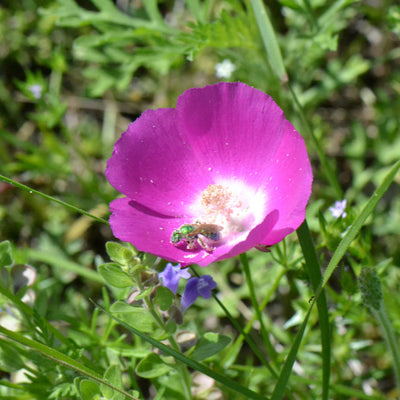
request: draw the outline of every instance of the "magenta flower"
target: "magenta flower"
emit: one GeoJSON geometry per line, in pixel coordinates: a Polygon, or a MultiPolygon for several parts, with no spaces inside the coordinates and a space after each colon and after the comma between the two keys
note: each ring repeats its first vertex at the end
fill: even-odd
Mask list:
{"type": "Polygon", "coordinates": [[[256,246],[272,246],[299,227],[305,217],[305,208],[311,192],[312,172],[304,141],[271,97],[238,81],[237,83],[224,83],[187,90],[178,98],[177,107],[147,111],[131,124],[115,145],[113,153],[107,164],[106,175],[110,183],[126,197],[116,199],[109,205],[112,212],[110,222],[114,235],[121,240],[131,242],[138,250],[148,252],[182,265],[197,264],[204,267],[212,262],[235,256],[256,246]]]}

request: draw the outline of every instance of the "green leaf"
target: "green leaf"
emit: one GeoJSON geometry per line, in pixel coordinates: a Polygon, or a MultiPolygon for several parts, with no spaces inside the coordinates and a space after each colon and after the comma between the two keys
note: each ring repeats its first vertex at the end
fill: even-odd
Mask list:
{"type": "MultiPolygon", "coordinates": [[[[6,337],[26,346],[59,364],[72,369],[80,374],[84,375],[98,382],[108,386],[112,386],[109,382],[105,381],[98,373],[80,362],[48,346],[30,339],[19,333],[12,331],[0,326],[0,333],[6,337]]],[[[116,387],[112,387],[117,391],[124,394],[125,398],[136,400],[136,398],[120,389],[116,387]]]]}
{"type": "Polygon", "coordinates": [[[77,378],[75,381],[79,384],[78,388],[79,388],[80,395],[82,400],[92,400],[98,398],[100,398],[101,394],[98,384],[90,380],[77,378]]]}
{"type": "Polygon", "coordinates": [[[138,376],[149,379],[158,377],[164,375],[170,371],[171,367],[166,364],[162,361],[161,357],[153,353],[152,353],[139,362],[136,368],[136,372],[138,376]]]}
{"type": "Polygon", "coordinates": [[[261,0],[252,0],[251,3],[253,10],[254,14],[267,55],[272,68],[277,77],[284,83],[287,79],[287,74],[284,65],[280,49],[273,27],[271,23],[264,5],[261,0]]]}
{"type": "Polygon", "coordinates": [[[143,340],[149,343],[167,355],[172,355],[176,360],[185,364],[191,368],[211,377],[223,385],[227,389],[240,393],[246,397],[243,398],[258,400],[267,400],[264,396],[257,393],[240,384],[213,370],[198,362],[187,357],[181,353],[176,351],[162,343],[156,340],[150,336],[143,333],[131,326],[130,326],[123,321],[110,314],[104,309],[99,306],[97,306],[119,323],[134,334],[138,336],[143,340]]]}
{"type": "MultiPolygon", "coordinates": [[[[117,365],[111,365],[104,374],[103,379],[109,383],[114,387],[121,389],[123,389],[122,378],[120,367],[117,365]]],[[[102,385],[100,386],[102,394],[108,399],[117,400],[124,400],[125,396],[117,392],[110,387],[111,386],[102,385]]]]}
{"type": "Polygon", "coordinates": [[[131,248],[127,248],[126,245],[119,243],[110,241],[106,243],[106,250],[110,258],[115,262],[119,264],[125,265],[130,261],[137,255],[137,251],[131,245],[131,248]]]}
{"type": "Polygon", "coordinates": [[[172,306],[175,297],[171,290],[163,286],[159,286],[157,289],[155,299],[154,298],[155,303],[159,306],[162,311],[166,311],[172,306]]]}
{"type": "Polygon", "coordinates": [[[29,187],[14,180],[6,177],[0,174],[0,180],[13,185],[18,188],[23,190],[31,194],[35,194],[40,196],[46,199],[59,204],[73,211],[87,216],[99,222],[104,223],[108,225],[109,223],[105,220],[89,213],[84,210],[65,202],[48,195],[29,187]]]}
{"type": "Polygon", "coordinates": [[[6,266],[12,265],[13,261],[12,254],[11,245],[9,241],[4,241],[0,243],[0,269],[6,266]]]}
{"type": "MultiPolygon", "coordinates": [[[[317,300],[317,306],[319,315],[321,338],[322,352],[322,389],[323,387],[322,399],[328,399],[329,393],[329,387],[331,367],[331,340],[329,315],[325,291],[323,290],[317,300]]],[[[297,230],[299,240],[306,263],[306,268],[313,290],[317,291],[322,278],[321,269],[306,219],[297,230]]]]}
{"type": "Polygon", "coordinates": [[[149,267],[153,266],[156,261],[157,257],[157,256],[148,253],[144,253],[143,256],[142,260],[142,264],[149,267]]]}
{"type": "Polygon", "coordinates": [[[148,287],[147,289],[143,290],[140,294],[135,297],[135,300],[140,300],[148,296],[152,292],[153,288],[154,287],[148,287]]]}
{"type": "Polygon", "coordinates": [[[134,286],[135,284],[134,280],[126,273],[124,272],[118,264],[112,263],[108,263],[99,265],[98,270],[100,274],[107,283],[112,286],[119,288],[124,288],[134,286]]]}
{"type": "Polygon", "coordinates": [[[296,360],[296,356],[299,350],[302,339],[313,307],[315,303],[315,298],[307,313],[305,318],[296,335],[295,339],[292,344],[290,351],[286,358],[279,376],[279,378],[276,384],[272,395],[270,399],[273,400],[282,400],[285,392],[287,390],[289,378],[293,367],[293,365],[296,360]]]}
{"type": "Polygon", "coordinates": [[[7,372],[14,372],[20,369],[24,368],[25,364],[24,360],[21,360],[20,353],[14,344],[0,339],[0,358],[1,370],[7,372]]]}
{"type": "Polygon", "coordinates": [[[152,317],[150,313],[146,310],[142,308],[132,306],[126,303],[122,302],[115,302],[110,308],[111,313],[119,318],[127,324],[132,327],[142,332],[146,332],[148,333],[154,331],[154,322],[152,317]]]}
{"type": "Polygon", "coordinates": [[[319,289],[320,291],[325,286],[341,259],[343,257],[350,245],[357,235],[367,218],[371,215],[379,201],[387,190],[393,181],[400,168],[400,161],[397,161],[387,174],[381,185],[376,190],[364,207],[360,214],[349,228],[334,253],[324,273],[322,283],[319,289]]]}
{"type": "Polygon", "coordinates": [[[224,348],[229,344],[231,340],[229,337],[215,333],[209,332],[204,335],[199,341],[193,353],[192,354],[192,358],[197,361],[201,361],[212,356],[216,354],[224,348]]]}
{"type": "Polygon", "coordinates": [[[121,253],[121,248],[124,246],[120,243],[114,242],[108,241],[110,242],[106,242],[106,249],[107,253],[111,259],[112,260],[117,263],[123,263],[121,262],[125,260],[122,260],[120,255],[121,253]]]}

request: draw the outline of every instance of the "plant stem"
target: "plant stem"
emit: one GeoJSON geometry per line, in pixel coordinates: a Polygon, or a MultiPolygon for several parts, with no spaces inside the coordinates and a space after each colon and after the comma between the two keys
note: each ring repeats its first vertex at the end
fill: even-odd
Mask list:
{"type": "MultiPolygon", "coordinates": [[[[231,359],[232,355],[236,352],[236,348],[242,344],[243,340],[247,341],[248,336],[247,335],[250,331],[257,317],[255,313],[247,323],[244,329],[240,333],[230,351],[225,357],[222,363],[225,367],[229,367],[232,361],[231,359]]],[[[264,298],[260,305],[260,308],[263,309],[265,308],[272,295],[277,288],[282,278],[286,274],[286,269],[283,267],[272,286],[264,298]]],[[[273,376],[278,377],[277,373],[267,364],[269,368],[268,368],[273,374],[273,376]]],[[[264,361],[261,358],[260,361],[264,361]]]]}
{"type": "Polygon", "coordinates": [[[316,151],[324,171],[328,180],[330,184],[333,188],[335,192],[335,196],[340,199],[343,197],[343,192],[341,188],[337,179],[337,176],[328,160],[319,140],[315,135],[311,125],[306,116],[302,105],[299,100],[295,91],[288,81],[288,86],[293,99],[299,111],[300,116],[306,131],[308,135],[311,139],[316,151]]]}
{"type": "Polygon", "coordinates": [[[270,341],[268,334],[265,328],[260,308],[258,304],[256,296],[249,266],[248,259],[246,253],[242,253],[240,256],[240,260],[241,260],[246,278],[247,284],[249,289],[251,301],[256,314],[260,324],[262,337],[263,337],[264,343],[267,349],[269,356],[276,366],[276,352],[270,341]]]}
{"type": "MultiPolygon", "coordinates": [[[[185,365],[177,362],[177,369],[181,378],[183,388],[185,396],[185,399],[192,400],[191,389],[191,377],[189,372],[185,365]]],[[[164,323],[161,317],[151,301],[148,296],[144,296],[144,301],[157,326],[165,332],[166,332],[166,328],[164,323]]],[[[168,334],[168,340],[171,346],[176,352],[180,352],[180,348],[172,334],[168,334]]],[[[143,291],[143,286],[140,278],[140,274],[134,274],[133,278],[134,278],[137,286],[140,291],[143,291]]]]}
{"type": "Polygon", "coordinates": [[[306,117],[304,109],[298,99],[296,94],[291,85],[285,68],[278,41],[264,4],[261,0],[251,0],[251,3],[261,37],[266,51],[267,59],[271,65],[274,72],[279,79],[283,82],[287,82],[292,97],[298,109],[304,126],[308,135],[311,139],[316,150],[317,154],[327,178],[330,184],[335,191],[335,195],[338,199],[343,197],[343,192],[338,182],[337,177],[322,148],[312,129],[311,125],[306,117]]]}
{"type": "Polygon", "coordinates": [[[397,340],[396,338],[390,321],[385,310],[383,302],[381,306],[378,310],[371,307],[370,309],[380,325],[386,340],[388,346],[392,354],[394,371],[395,372],[397,387],[400,388],[400,352],[397,340]]]}
{"type": "Polygon", "coordinates": [[[276,76],[283,82],[287,82],[287,75],[280,50],[273,27],[271,23],[264,5],[261,0],[251,0],[251,4],[261,37],[267,54],[267,58],[276,76]]]}
{"type": "Polygon", "coordinates": [[[57,203],[71,210],[79,213],[89,217],[97,221],[109,225],[108,221],[93,215],[86,211],[82,209],[48,195],[36,190],[31,188],[12,179],[4,176],[0,174],[0,180],[13,185],[18,188],[26,191],[31,194],[36,194],[46,199],[57,203]]]}

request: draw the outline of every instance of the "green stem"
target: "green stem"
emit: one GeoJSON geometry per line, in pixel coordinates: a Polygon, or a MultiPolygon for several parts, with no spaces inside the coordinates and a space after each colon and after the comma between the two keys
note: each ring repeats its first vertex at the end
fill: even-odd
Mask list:
{"type": "MultiPolygon", "coordinates": [[[[191,377],[189,372],[185,365],[178,363],[177,367],[180,376],[182,380],[182,384],[185,394],[185,398],[189,400],[193,399],[192,398],[191,389],[191,377]]],[[[165,332],[166,332],[166,328],[164,323],[161,317],[148,297],[149,296],[145,296],[144,299],[145,304],[157,326],[165,332]]],[[[168,340],[171,346],[176,352],[180,352],[179,346],[172,335],[168,335],[168,340]]],[[[144,289],[139,274],[134,274],[133,277],[138,288],[141,292],[144,289]]]]}
{"type": "MultiPolygon", "coordinates": [[[[240,346],[243,341],[247,339],[247,335],[250,331],[252,327],[254,322],[258,318],[255,313],[247,323],[245,327],[240,333],[240,334],[236,340],[230,351],[224,359],[222,363],[226,368],[231,362],[232,355],[236,353],[237,346],[240,346]]],[[[267,294],[265,296],[263,300],[260,305],[260,309],[264,309],[270,299],[272,294],[274,293],[278,286],[280,281],[286,272],[286,268],[282,268],[274,283],[267,294]]],[[[277,373],[267,364],[269,368],[273,375],[273,376],[278,377],[277,373]]]]}
{"type": "Polygon", "coordinates": [[[189,367],[212,378],[228,389],[243,395],[243,398],[258,400],[267,400],[265,396],[261,395],[246,387],[230,379],[225,375],[211,369],[205,365],[189,358],[180,352],[175,351],[170,347],[136,329],[109,313],[103,308],[98,305],[97,306],[115,320],[122,326],[151,345],[157,348],[164,353],[173,357],[178,361],[182,362],[189,367]]]}
{"type": "Polygon", "coordinates": [[[52,201],[61,205],[75,212],[82,214],[91,218],[97,221],[105,224],[109,224],[108,221],[93,215],[86,211],[82,209],[65,202],[57,199],[53,197],[31,188],[12,179],[6,177],[0,174],[0,180],[1,180],[27,192],[30,194],[36,194],[48,200],[52,201]]]}
{"type": "Polygon", "coordinates": [[[320,161],[323,169],[330,184],[333,188],[335,192],[335,196],[340,199],[343,197],[343,192],[340,186],[335,173],[332,167],[327,158],[318,138],[315,135],[311,125],[305,115],[305,111],[289,81],[288,86],[293,99],[298,109],[302,122],[307,134],[311,139],[320,161]]]}
{"type": "Polygon", "coordinates": [[[287,74],[278,42],[267,12],[263,3],[261,0],[251,0],[251,2],[260,34],[262,38],[268,59],[276,75],[280,78],[282,82],[288,82],[288,86],[294,101],[297,106],[305,128],[313,143],[324,171],[330,184],[335,189],[335,195],[338,199],[343,197],[343,193],[333,169],[329,163],[324,152],[309,123],[305,115],[304,109],[299,101],[295,92],[289,82],[287,74]]]}
{"type": "MultiPolygon", "coordinates": [[[[322,400],[328,399],[329,395],[329,388],[331,369],[331,339],[329,317],[327,302],[325,291],[322,291],[320,295],[317,299],[317,305],[319,317],[319,325],[321,336],[322,378],[322,389],[322,400]]],[[[317,291],[322,279],[321,269],[310,231],[308,227],[307,220],[305,219],[301,226],[297,229],[297,233],[304,257],[306,263],[305,266],[307,272],[314,292],[317,291]]]]}
{"type": "MultiPolygon", "coordinates": [[[[256,345],[248,335],[241,327],[221,301],[213,293],[213,297],[225,313],[235,328],[240,334],[244,339],[258,359],[265,367],[265,368],[269,370],[272,376],[277,377],[277,373],[268,362],[263,355],[256,345]]],[[[252,321],[253,323],[256,318],[256,315],[252,321]]],[[[251,324],[249,330],[250,330],[252,325],[251,324]]]]}
{"type": "Polygon", "coordinates": [[[246,278],[247,283],[249,290],[251,301],[261,328],[261,333],[269,355],[275,366],[276,364],[276,352],[270,341],[268,334],[265,328],[260,308],[258,304],[253,283],[249,266],[248,259],[246,253],[242,253],[240,256],[240,260],[241,260],[246,278]]]}
{"type": "Polygon", "coordinates": [[[33,350],[54,361],[69,368],[74,370],[80,374],[86,376],[92,380],[105,385],[122,394],[127,398],[134,400],[138,399],[121,389],[116,387],[108,382],[107,380],[104,380],[100,374],[81,363],[62,353],[46,345],[35,341],[24,336],[19,333],[8,330],[0,325],[0,333],[4,335],[4,336],[32,349],[33,350]]]}
{"type": "MultiPolygon", "coordinates": [[[[255,315],[248,324],[248,328],[246,332],[245,332],[229,311],[217,296],[213,292],[212,294],[214,299],[224,312],[227,317],[240,335],[246,342],[249,346],[255,355],[259,360],[270,372],[272,376],[277,377],[277,373],[268,362],[252,340],[248,335],[248,333],[257,317],[255,315]]],[[[189,267],[195,276],[200,277],[197,271],[193,267],[189,267]]],[[[228,361],[221,362],[223,363],[227,369],[229,366],[228,361]]],[[[230,357],[224,357],[226,361],[230,357]]],[[[229,354],[233,354],[232,350],[229,354]]],[[[269,298],[271,294],[267,297],[269,298]]],[[[264,303],[266,304],[268,300],[264,303]]]]}
{"type": "Polygon", "coordinates": [[[261,0],[251,0],[251,4],[261,37],[267,54],[267,58],[274,72],[279,79],[283,82],[287,82],[287,73],[286,73],[282,57],[272,24],[271,23],[264,5],[261,0]]]}
{"type": "Polygon", "coordinates": [[[352,242],[355,238],[366,220],[373,212],[379,201],[392,183],[400,169],[400,159],[392,167],[383,180],[380,186],[375,191],[363,208],[361,212],[353,222],[340,242],[326,268],[324,273],[322,282],[316,292],[315,296],[318,297],[344,255],[352,242]]]}
{"type": "Polygon", "coordinates": [[[62,72],[56,69],[52,69],[52,72],[50,76],[50,90],[53,94],[59,98],[60,98],[61,91],[62,85],[62,80],[63,76],[62,72]]]}
{"type": "Polygon", "coordinates": [[[306,12],[306,16],[310,24],[311,28],[315,31],[319,30],[318,29],[318,22],[315,17],[312,7],[309,0],[303,0],[303,2],[306,12]]]}
{"type": "Polygon", "coordinates": [[[26,256],[28,260],[45,263],[50,265],[54,268],[69,271],[97,283],[104,284],[104,279],[99,275],[97,271],[92,270],[72,261],[65,258],[61,258],[59,255],[47,250],[41,249],[29,249],[31,248],[21,251],[22,255],[26,256]]]}
{"type": "Polygon", "coordinates": [[[393,365],[396,377],[397,387],[400,388],[400,352],[397,340],[394,333],[391,323],[388,317],[383,304],[378,310],[371,307],[370,309],[379,323],[383,332],[388,346],[392,354],[393,361],[393,365]]]}
{"type": "Polygon", "coordinates": [[[64,345],[69,343],[67,339],[51,324],[42,316],[36,312],[36,310],[30,307],[26,303],[22,302],[20,298],[12,293],[0,283],[0,294],[12,302],[19,310],[23,315],[26,320],[31,321],[36,321],[36,325],[39,325],[41,329],[45,328],[56,338],[64,345]]]}

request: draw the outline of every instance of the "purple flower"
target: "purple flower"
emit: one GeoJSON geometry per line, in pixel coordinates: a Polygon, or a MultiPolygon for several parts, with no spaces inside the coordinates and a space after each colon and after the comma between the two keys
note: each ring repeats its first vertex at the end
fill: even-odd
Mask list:
{"type": "Polygon", "coordinates": [[[346,199],[343,199],[345,200],[335,202],[334,206],[328,208],[334,218],[336,218],[336,219],[342,216],[342,218],[344,218],[348,215],[347,214],[345,211],[345,210],[347,203],[346,199]]]}
{"type": "Polygon", "coordinates": [[[163,272],[159,273],[159,278],[161,278],[163,285],[169,289],[175,294],[177,290],[180,278],[189,279],[191,276],[188,270],[181,268],[181,265],[175,265],[175,266],[170,263],[169,262],[163,272]]]}
{"type": "Polygon", "coordinates": [[[154,254],[167,260],[185,265],[194,264],[205,266],[213,262],[238,255],[258,245],[270,246],[279,242],[301,224],[305,216],[305,208],[311,193],[312,172],[304,141],[297,131],[285,118],[283,112],[267,94],[241,83],[224,83],[188,90],[179,97],[176,108],[149,110],[131,124],[115,145],[113,153],[107,164],[106,175],[110,183],[127,197],[115,199],[110,205],[112,213],[110,222],[114,235],[121,240],[131,242],[138,250],[154,254]]]}
{"type": "Polygon", "coordinates": [[[195,277],[190,279],[187,283],[186,287],[181,300],[181,305],[183,312],[196,300],[198,296],[200,296],[206,299],[211,298],[211,290],[215,289],[217,285],[216,283],[210,275],[204,275],[199,278],[195,277]]]}

